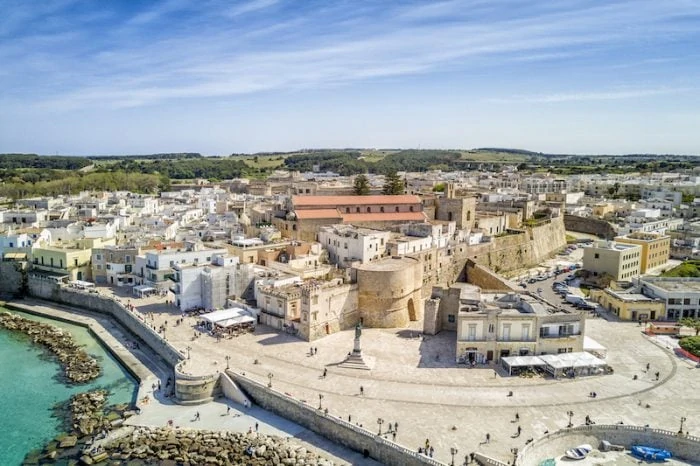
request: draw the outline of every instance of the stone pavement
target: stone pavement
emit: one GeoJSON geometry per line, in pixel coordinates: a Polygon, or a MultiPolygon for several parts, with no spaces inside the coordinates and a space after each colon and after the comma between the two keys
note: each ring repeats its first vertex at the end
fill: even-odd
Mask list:
{"type": "MultiPolygon", "coordinates": [[[[316,406],[323,394],[322,404],[333,414],[347,418],[373,431],[378,430],[377,418],[383,419],[382,431],[386,432],[387,424],[398,422],[396,442],[415,450],[429,439],[438,460],[450,462],[450,446],[459,448],[458,458],[476,449],[504,461],[511,458],[510,448],[523,446],[526,440],[566,426],[568,422],[567,411],[574,411],[573,423],[579,425],[587,414],[596,423],[623,423],[677,430],[681,416],[687,418],[686,426],[692,435],[700,432],[700,372],[690,364],[676,358],[670,351],[647,340],[636,323],[610,322],[603,319],[588,319],[586,333],[608,348],[608,361],[615,371],[612,375],[560,380],[533,378],[506,377],[500,369],[488,366],[471,369],[456,366],[454,362],[454,332],[443,332],[436,336],[421,338],[419,329],[363,329],[362,352],[376,361],[373,371],[360,371],[338,367],[353,346],[354,330],[337,333],[310,343],[260,325],[255,333],[219,341],[206,335],[193,339],[196,318],[188,316],[180,327],[173,324],[179,316],[176,310],[153,298],[131,301],[138,309],[154,313],[152,322],[158,327],[168,321],[166,338],[184,354],[191,348],[185,371],[194,374],[215,373],[226,368],[228,355],[231,368],[265,384],[270,373],[274,389],[316,406]],[[592,390],[599,394],[595,400],[587,396],[592,390]],[[490,444],[483,443],[487,432],[491,437],[490,444]],[[318,349],[316,355],[310,356],[311,346],[318,349]],[[327,377],[322,377],[324,367],[329,371],[327,377]],[[518,424],[523,431],[516,437],[518,424]],[[658,370],[660,378],[657,382],[654,375],[658,370]],[[520,422],[513,422],[517,412],[520,422]],[[645,372],[647,362],[652,368],[645,372]]],[[[247,427],[249,420],[242,418],[236,428],[247,427]]],[[[213,413],[216,417],[223,409],[212,403],[213,413]]],[[[181,424],[189,422],[185,413],[181,424]]]]}

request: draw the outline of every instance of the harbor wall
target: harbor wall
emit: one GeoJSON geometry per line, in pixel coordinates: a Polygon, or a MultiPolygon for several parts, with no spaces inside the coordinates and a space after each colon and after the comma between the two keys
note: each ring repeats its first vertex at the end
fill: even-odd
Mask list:
{"type": "Polygon", "coordinates": [[[227,375],[257,404],[263,408],[292,421],[334,442],[364,454],[386,465],[415,466],[428,465],[443,466],[444,463],[417,453],[363,428],[307,404],[234,372],[227,370],[227,375]]]}

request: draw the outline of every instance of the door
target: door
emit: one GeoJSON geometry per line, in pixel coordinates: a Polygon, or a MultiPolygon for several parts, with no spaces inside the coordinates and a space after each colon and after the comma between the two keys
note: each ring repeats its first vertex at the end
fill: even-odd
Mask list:
{"type": "Polygon", "coordinates": [[[494,351],[490,350],[488,352],[487,350],[487,355],[486,357],[488,361],[492,361],[493,359],[493,352],[494,351]]]}
{"type": "Polygon", "coordinates": [[[83,273],[80,271],[78,271],[77,274],[77,280],[82,280],[83,278],[83,273]]]}

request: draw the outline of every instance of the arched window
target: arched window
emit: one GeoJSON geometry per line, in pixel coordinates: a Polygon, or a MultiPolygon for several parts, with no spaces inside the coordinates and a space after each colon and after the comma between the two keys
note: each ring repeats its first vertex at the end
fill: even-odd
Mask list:
{"type": "Polygon", "coordinates": [[[380,208],[380,212],[384,213],[385,211],[385,210],[384,206],[381,206],[380,208]]]}
{"type": "Polygon", "coordinates": [[[399,212],[399,208],[397,205],[395,208],[395,212],[399,212]]]}
{"type": "Polygon", "coordinates": [[[350,208],[348,207],[346,207],[346,213],[350,213],[350,208]]]}
{"type": "Polygon", "coordinates": [[[356,213],[360,213],[360,207],[357,207],[356,209],[356,213]]]}
{"type": "Polygon", "coordinates": [[[414,212],[414,206],[410,206],[410,212],[414,212]]]}
{"type": "Polygon", "coordinates": [[[367,213],[371,213],[371,207],[367,207],[367,213]]]}

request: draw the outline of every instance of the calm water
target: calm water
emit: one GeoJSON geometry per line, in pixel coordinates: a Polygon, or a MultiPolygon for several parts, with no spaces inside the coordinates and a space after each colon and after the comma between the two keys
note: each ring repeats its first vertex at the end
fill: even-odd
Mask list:
{"type": "Polygon", "coordinates": [[[29,451],[42,447],[60,432],[60,420],[51,417],[53,405],[66,401],[72,394],[96,388],[107,388],[111,393],[109,404],[133,402],[136,395],[137,383],[123,368],[89,333],[85,328],[22,313],[10,311],[33,320],[44,322],[70,331],[78,343],[84,345],[87,352],[97,358],[103,373],[89,385],[67,386],[57,381],[55,376],[62,371],[57,363],[44,357],[45,352],[23,335],[0,329],[0,423],[2,427],[0,437],[0,465],[18,465],[29,451]]]}

